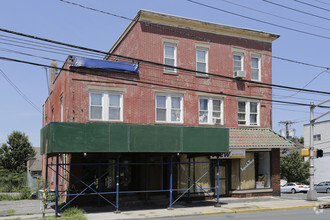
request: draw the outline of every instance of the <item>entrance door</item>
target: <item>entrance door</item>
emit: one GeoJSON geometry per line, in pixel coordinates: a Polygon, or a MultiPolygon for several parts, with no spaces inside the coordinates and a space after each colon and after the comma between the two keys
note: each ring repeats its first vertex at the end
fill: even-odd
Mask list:
{"type": "MultiPolygon", "coordinates": [[[[228,180],[228,165],[227,161],[225,161],[221,160],[219,166],[219,194],[222,196],[227,196],[229,195],[228,180]]],[[[215,159],[214,173],[214,187],[218,186],[217,185],[217,168],[216,161],[215,159]]],[[[214,191],[214,192],[216,196],[216,188],[214,191]]]]}

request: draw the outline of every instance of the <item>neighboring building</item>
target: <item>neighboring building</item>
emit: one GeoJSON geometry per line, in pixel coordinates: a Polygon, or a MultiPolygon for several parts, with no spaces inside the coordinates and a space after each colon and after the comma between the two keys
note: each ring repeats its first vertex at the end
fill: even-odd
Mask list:
{"type": "Polygon", "coordinates": [[[27,185],[33,190],[31,191],[36,191],[40,185],[41,184],[42,166],[42,158],[40,154],[40,147],[34,147],[35,153],[36,151],[36,156],[33,158],[27,161],[27,185]]]}
{"type": "MultiPolygon", "coordinates": [[[[315,122],[314,125],[314,132],[313,138],[314,144],[314,148],[323,150],[323,154],[324,154],[322,158],[315,158],[314,163],[315,170],[314,179],[315,183],[318,183],[324,181],[330,181],[330,172],[329,168],[330,160],[330,120],[325,120],[327,121],[315,122]]],[[[311,147],[310,146],[310,124],[305,124],[304,127],[304,146],[307,148],[311,147]]]]}
{"type": "Polygon", "coordinates": [[[222,196],[246,197],[263,195],[280,196],[280,148],[293,147],[292,143],[272,131],[272,103],[261,99],[272,99],[272,87],[259,85],[244,80],[268,83],[272,83],[272,43],[279,35],[185,18],[148,11],[141,10],[111,49],[103,61],[71,56],[67,59],[60,73],[51,68],[50,84],[51,92],[44,105],[43,125],[41,141],[44,157],[48,157],[48,176],[51,190],[58,184],[59,191],[71,193],[78,190],[83,195],[87,192],[104,196],[112,201],[134,193],[136,199],[150,200],[155,195],[169,197],[171,206],[172,196],[178,199],[182,192],[185,198],[197,197],[202,198],[217,195],[217,185],[222,196]],[[123,56],[135,58],[136,62],[129,63],[123,56]],[[217,169],[220,169],[219,185],[217,181],[217,169]],[[166,64],[170,66],[159,66],[154,63],[166,64]]]}

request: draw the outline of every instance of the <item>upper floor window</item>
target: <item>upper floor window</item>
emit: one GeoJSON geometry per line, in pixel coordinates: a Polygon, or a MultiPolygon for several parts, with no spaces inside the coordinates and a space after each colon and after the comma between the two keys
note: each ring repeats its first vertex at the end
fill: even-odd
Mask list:
{"type": "MultiPolygon", "coordinates": [[[[196,47],[196,70],[199,72],[203,72],[207,73],[208,71],[208,48],[200,47],[196,47]]],[[[207,74],[199,73],[197,73],[197,76],[207,76],[207,74]]]]}
{"type": "Polygon", "coordinates": [[[315,135],[313,137],[314,142],[315,141],[320,141],[321,139],[321,135],[319,134],[315,135]]]}
{"type": "Polygon", "coordinates": [[[89,114],[89,119],[92,120],[113,121],[123,121],[123,108],[122,93],[118,92],[110,92],[112,91],[107,92],[93,91],[91,93],[90,91],[89,114]]]}
{"type": "Polygon", "coordinates": [[[258,126],[260,123],[260,103],[257,101],[250,101],[240,100],[242,101],[238,101],[238,125],[258,126]]]}
{"type": "Polygon", "coordinates": [[[244,54],[242,53],[234,53],[233,56],[233,70],[234,72],[239,71],[240,71],[244,70],[244,61],[243,63],[244,54]]]}
{"type": "Polygon", "coordinates": [[[218,125],[223,124],[223,116],[222,99],[217,98],[201,97],[199,99],[199,123],[202,124],[216,124],[218,125]]]}
{"type": "MultiPolygon", "coordinates": [[[[177,48],[176,44],[172,43],[168,43],[164,42],[164,63],[165,65],[176,66],[177,64],[177,48]]],[[[176,68],[168,67],[164,67],[164,72],[169,73],[176,73],[176,68]]]]}
{"type": "Polygon", "coordinates": [[[162,94],[156,94],[156,122],[180,123],[183,123],[183,106],[182,95],[162,94]]]}
{"type": "Polygon", "coordinates": [[[251,80],[257,81],[261,81],[260,61],[260,57],[258,56],[256,56],[252,55],[251,60],[251,80]]]}

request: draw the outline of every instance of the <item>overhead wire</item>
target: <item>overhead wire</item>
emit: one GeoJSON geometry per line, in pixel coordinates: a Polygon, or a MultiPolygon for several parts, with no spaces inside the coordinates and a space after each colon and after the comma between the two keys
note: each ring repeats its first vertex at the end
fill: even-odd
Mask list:
{"type": "Polygon", "coordinates": [[[40,113],[42,114],[42,111],[23,93],[10,79],[3,71],[4,70],[0,69],[0,72],[3,77],[15,90],[20,96],[36,110],[40,113]]]}
{"type": "Polygon", "coordinates": [[[329,12],[330,12],[330,10],[325,8],[314,5],[303,1],[297,0],[293,0],[295,1],[302,4],[307,5],[311,7],[315,8],[329,12]]]}
{"type": "MultiPolygon", "coordinates": [[[[64,0],[59,0],[59,1],[78,6],[85,9],[92,10],[96,12],[104,13],[105,14],[119,18],[120,18],[131,21],[138,21],[124,16],[118,15],[113,13],[105,12],[104,11],[89,7],[79,4],[64,0]]],[[[299,61],[294,60],[277,56],[264,54],[266,55],[264,56],[269,56],[274,58],[277,59],[298,64],[303,65],[314,67],[316,68],[329,69],[328,67],[317,65],[299,61]]],[[[202,37],[194,35],[184,32],[178,32],[171,28],[162,26],[155,24],[150,24],[152,23],[148,24],[164,30],[166,30],[180,34],[186,35],[190,37],[194,37],[198,39],[203,40],[210,42],[214,42],[212,40],[202,37]]]]}
{"type": "Polygon", "coordinates": [[[317,15],[304,11],[300,10],[290,7],[280,4],[267,0],[261,0],[270,4],[271,4],[284,8],[294,11],[304,14],[308,15],[322,19],[330,21],[330,19],[322,16],[317,15]]]}
{"type": "MultiPolygon", "coordinates": [[[[220,93],[188,88],[171,85],[162,84],[145,81],[141,81],[141,80],[137,81],[134,79],[125,78],[113,76],[105,75],[100,75],[100,73],[96,74],[96,73],[80,71],[71,69],[60,68],[56,68],[65,71],[74,72],[76,73],[95,76],[95,75],[100,76],[106,77],[112,79],[127,81],[144,84],[163,87],[188,91],[201,92],[210,94],[214,94],[227,96],[239,98],[243,98],[257,100],[269,102],[275,102],[284,104],[295,105],[306,106],[310,107],[312,105],[304,103],[290,102],[278,100],[269,99],[252,97],[244,95],[231,94],[227,93],[219,92],[220,93]]],[[[50,68],[51,66],[38,63],[21,60],[4,57],[0,57],[0,59],[15,62],[27,64],[37,66],[46,67],[50,68]]],[[[330,106],[326,106],[322,105],[317,107],[321,108],[325,108],[330,109],[330,106]]]]}
{"type": "MultiPolygon", "coordinates": [[[[243,79],[239,79],[228,76],[216,74],[208,72],[202,72],[186,68],[179,67],[177,66],[165,65],[165,64],[132,57],[111,53],[112,56],[128,59],[129,59],[136,62],[142,62],[159,66],[167,67],[194,73],[207,74],[211,76],[219,77],[221,78],[235,80],[233,81],[247,82],[260,85],[264,85],[282,88],[296,90],[301,90],[307,92],[325,94],[329,96],[330,92],[314,90],[297,88],[295,87],[285,86],[281,85],[262,82],[256,81],[247,80],[243,79]]],[[[108,55],[110,53],[102,51],[88,48],[61,42],[43,38],[17,32],[8,30],[6,29],[0,28],[0,31],[4,31],[5,32],[36,39],[57,44],[68,46],[81,49],[88,50],[101,53],[108,55]]]]}
{"type": "Polygon", "coordinates": [[[301,24],[312,27],[324,30],[330,31],[330,29],[328,28],[322,27],[317,25],[311,24],[297,20],[294,19],[281,16],[279,16],[279,15],[267,12],[246,6],[230,1],[226,0],[221,0],[221,1],[244,8],[254,11],[264,14],[279,18],[285,20],[301,24]]]}
{"type": "Polygon", "coordinates": [[[315,1],[323,4],[330,5],[330,3],[325,2],[320,0],[313,0],[315,1]]]}

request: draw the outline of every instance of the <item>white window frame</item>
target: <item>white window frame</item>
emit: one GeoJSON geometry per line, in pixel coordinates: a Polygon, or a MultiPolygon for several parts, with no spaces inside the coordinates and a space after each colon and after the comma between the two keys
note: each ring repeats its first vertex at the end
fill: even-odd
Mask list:
{"type": "Polygon", "coordinates": [[[201,122],[199,119],[199,124],[203,124],[218,125],[222,125],[224,124],[223,115],[223,99],[221,98],[214,97],[210,97],[200,96],[198,102],[199,107],[198,110],[198,117],[200,113],[200,111],[205,111],[200,109],[200,100],[203,99],[207,99],[207,122],[201,122]],[[220,123],[218,124],[214,123],[213,120],[213,100],[219,100],[220,102],[220,123]]]}
{"type": "Polygon", "coordinates": [[[182,124],[184,120],[183,119],[183,107],[184,109],[183,102],[183,95],[179,94],[174,94],[160,93],[156,93],[155,96],[155,122],[158,123],[178,123],[182,124]],[[181,98],[180,99],[180,121],[172,121],[171,118],[171,109],[172,111],[171,101],[173,97],[181,98]],[[165,121],[161,121],[157,120],[157,97],[160,96],[164,96],[166,97],[165,102],[165,111],[166,109],[165,117],[165,121]]]}
{"type": "Polygon", "coordinates": [[[236,73],[234,72],[238,70],[235,70],[235,61],[234,57],[237,56],[241,57],[240,58],[240,61],[241,65],[239,70],[243,71],[244,69],[244,53],[238,52],[234,52],[233,55],[233,73],[236,73]]]}
{"type": "MultiPolygon", "coordinates": [[[[163,51],[164,61],[163,59],[164,64],[166,64],[165,60],[167,59],[171,59],[172,58],[167,58],[166,56],[166,52],[165,50],[166,46],[171,47],[175,48],[174,49],[173,60],[174,58],[174,65],[176,68],[177,64],[177,45],[176,43],[164,42],[163,45],[163,51]]],[[[177,69],[175,68],[173,68],[173,70],[166,69],[170,67],[164,67],[164,73],[170,73],[175,74],[177,73],[177,69]]]]}
{"type": "MultiPolygon", "coordinates": [[[[238,126],[260,126],[260,101],[254,100],[238,100],[237,107],[239,102],[244,102],[245,104],[245,124],[239,124],[239,119],[238,122],[238,126]],[[256,120],[257,118],[257,123],[255,124],[251,124],[250,117],[251,113],[252,114],[250,110],[250,104],[253,103],[257,103],[257,115],[256,120]]],[[[243,114],[243,112],[241,112],[237,111],[237,116],[239,113],[243,114]]]]}
{"type": "MultiPolygon", "coordinates": [[[[208,54],[209,49],[208,47],[196,46],[196,67],[196,71],[198,71],[198,54],[197,52],[200,51],[206,52],[205,55],[205,72],[208,73],[209,69],[208,54]]],[[[208,74],[206,74],[201,73],[197,72],[196,75],[199,76],[204,77],[208,77],[208,74]]]]}
{"type": "Polygon", "coordinates": [[[89,120],[94,121],[115,121],[122,122],[123,120],[123,94],[122,92],[114,91],[100,91],[90,90],[89,93],[89,120]],[[101,94],[102,96],[102,100],[101,104],[102,110],[102,118],[100,119],[93,119],[91,116],[91,106],[92,108],[91,101],[91,94],[101,94]],[[120,107],[120,118],[118,119],[110,119],[109,116],[110,101],[109,99],[110,95],[119,95],[120,97],[120,103],[119,101],[120,107]]]}
{"type": "Polygon", "coordinates": [[[261,81],[261,57],[260,55],[256,55],[252,54],[251,57],[251,80],[254,81],[261,81]],[[253,57],[254,59],[258,59],[258,79],[253,79],[252,76],[252,68],[253,70],[252,65],[252,61],[253,57]]]}

